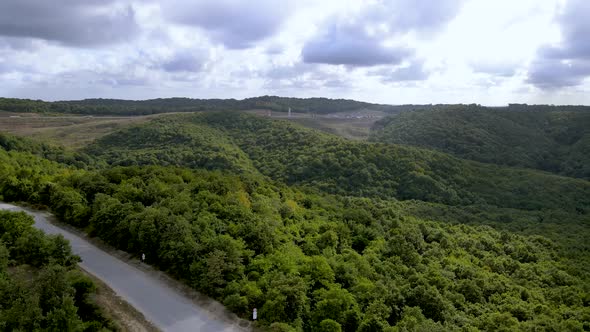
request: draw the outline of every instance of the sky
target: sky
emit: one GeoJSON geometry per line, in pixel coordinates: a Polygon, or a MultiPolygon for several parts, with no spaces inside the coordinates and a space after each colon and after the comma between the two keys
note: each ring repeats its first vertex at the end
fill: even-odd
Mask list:
{"type": "Polygon", "coordinates": [[[389,104],[427,103],[477,103],[485,105],[504,105],[508,103],[551,104],[590,104],[590,0],[202,0],[1,0],[0,9],[0,97],[64,100],[91,98],[145,99],[172,97],[208,98],[245,98],[263,95],[342,98],[389,104]]]}

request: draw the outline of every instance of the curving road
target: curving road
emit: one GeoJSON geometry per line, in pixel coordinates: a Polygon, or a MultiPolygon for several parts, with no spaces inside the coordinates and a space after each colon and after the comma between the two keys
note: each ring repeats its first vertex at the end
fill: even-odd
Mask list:
{"type": "Polygon", "coordinates": [[[35,218],[35,227],[44,231],[49,234],[60,234],[70,241],[73,252],[82,258],[81,267],[103,281],[119,295],[139,311],[158,328],[164,331],[203,331],[207,332],[228,331],[243,331],[247,329],[237,326],[237,322],[229,322],[213,316],[204,309],[198,306],[188,298],[151,275],[107,253],[80,237],[49,222],[47,213],[35,211],[4,203],[0,203],[0,210],[24,211],[35,218]]]}

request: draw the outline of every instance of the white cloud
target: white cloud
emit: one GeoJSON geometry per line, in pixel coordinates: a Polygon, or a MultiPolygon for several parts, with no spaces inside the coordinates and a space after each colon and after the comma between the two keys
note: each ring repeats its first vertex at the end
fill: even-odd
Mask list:
{"type": "Polygon", "coordinates": [[[268,94],[354,98],[383,103],[445,103],[472,102],[497,105],[511,102],[590,103],[589,84],[590,67],[587,55],[587,19],[590,9],[584,0],[463,0],[420,1],[402,0],[308,0],[280,2],[268,0],[237,1],[179,0],[123,0],[91,1],[57,0],[50,5],[34,0],[6,0],[0,7],[0,96],[58,99],[106,97],[142,99],[175,96],[206,98],[239,98],[268,94]],[[43,13],[48,10],[53,19],[44,19],[43,13]]]}
{"type": "Polygon", "coordinates": [[[160,3],[163,9],[164,16],[172,22],[200,28],[206,32],[214,42],[218,42],[231,49],[243,49],[251,47],[256,43],[276,33],[290,13],[291,5],[289,1],[262,0],[254,1],[228,0],[205,1],[171,0],[160,3]]]}
{"type": "Polygon", "coordinates": [[[127,41],[134,38],[138,30],[135,18],[135,11],[130,5],[122,1],[118,3],[114,0],[96,1],[83,1],[61,0],[48,1],[26,0],[3,0],[0,4],[0,35],[15,37],[32,38],[58,42],[69,46],[90,47],[127,41]]]}
{"type": "Polygon", "coordinates": [[[557,20],[561,28],[562,39],[557,43],[547,45],[539,49],[536,56],[529,69],[528,82],[544,90],[575,86],[582,84],[585,79],[590,76],[590,38],[590,22],[587,17],[590,13],[590,2],[583,0],[569,0],[564,6],[562,12],[557,15],[557,20]]]}

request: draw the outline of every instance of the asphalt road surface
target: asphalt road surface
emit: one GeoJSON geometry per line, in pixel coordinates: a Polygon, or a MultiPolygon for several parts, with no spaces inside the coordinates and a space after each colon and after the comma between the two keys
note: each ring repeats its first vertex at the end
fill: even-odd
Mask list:
{"type": "Polygon", "coordinates": [[[71,244],[73,252],[81,257],[82,261],[79,265],[85,270],[100,279],[110,287],[119,295],[144,315],[153,324],[164,331],[202,331],[207,332],[228,331],[245,331],[235,323],[227,322],[215,317],[205,310],[199,307],[188,298],[151,275],[132,266],[100,249],[82,238],[66,230],[51,224],[47,218],[47,213],[35,211],[4,203],[0,203],[0,210],[24,211],[35,218],[35,227],[44,231],[49,234],[62,234],[71,244]]]}

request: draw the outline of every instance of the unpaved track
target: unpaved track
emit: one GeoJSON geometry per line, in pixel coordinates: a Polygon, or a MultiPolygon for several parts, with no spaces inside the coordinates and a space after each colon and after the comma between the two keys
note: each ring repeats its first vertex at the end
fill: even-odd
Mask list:
{"type": "Polygon", "coordinates": [[[100,279],[111,288],[122,298],[133,306],[158,328],[167,331],[201,331],[205,332],[230,331],[245,331],[235,322],[227,321],[210,313],[196,304],[180,292],[174,289],[155,277],[105,252],[76,234],[56,226],[49,221],[49,214],[4,203],[0,203],[0,210],[24,211],[35,218],[35,227],[44,231],[49,234],[60,234],[70,241],[73,252],[81,257],[82,261],[79,265],[85,270],[100,279]]]}

